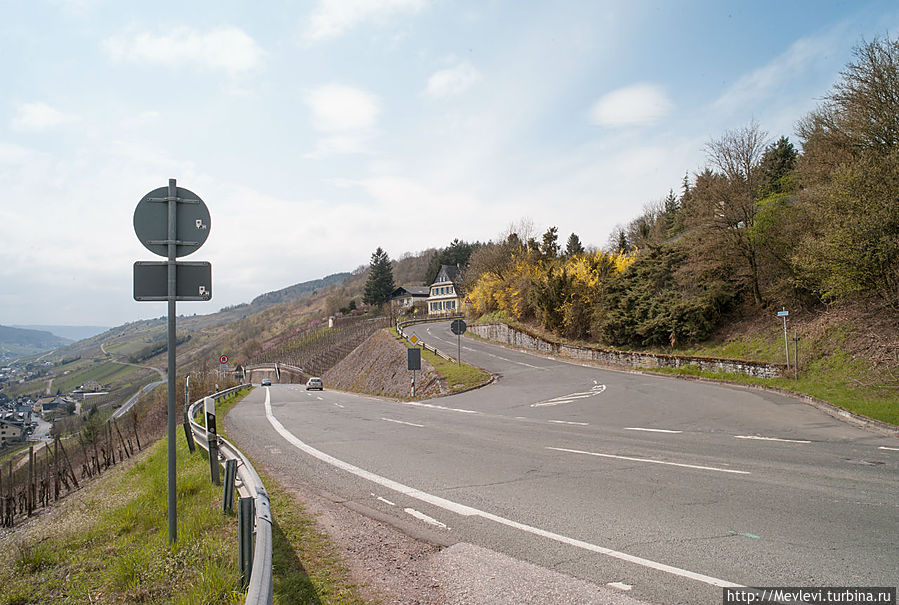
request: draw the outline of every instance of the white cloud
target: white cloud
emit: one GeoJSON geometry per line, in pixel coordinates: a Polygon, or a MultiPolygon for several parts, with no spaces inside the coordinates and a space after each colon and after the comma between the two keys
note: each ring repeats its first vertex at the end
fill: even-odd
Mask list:
{"type": "Polygon", "coordinates": [[[661,87],[650,84],[636,84],[613,91],[603,96],[594,104],[589,113],[589,120],[595,125],[612,127],[632,125],[642,125],[654,123],[669,113],[673,105],[661,87]]]}
{"type": "Polygon", "coordinates": [[[309,41],[317,41],[339,36],[362,22],[370,20],[383,20],[391,14],[417,12],[425,6],[426,0],[320,0],[318,7],[309,19],[304,32],[304,37],[309,41]]]}
{"type": "Polygon", "coordinates": [[[374,135],[380,109],[379,100],[375,95],[361,89],[343,85],[330,84],[316,88],[307,95],[306,101],[311,111],[312,123],[313,128],[326,134],[318,142],[316,150],[306,156],[315,158],[348,153],[363,153],[367,151],[368,143],[374,135]]]}
{"type": "Polygon", "coordinates": [[[69,121],[71,118],[44,102],[22,103],[18,108],[16,115],[12,119],[10,125],[11,129],[17,131],[44,131],[69,121]]]}
{"type": "Polygon", "coordinates": [[[807,72],[812,65],[830,55],[834,47],[838,45],[838,29],[821,36],[801,38],[796,41],[783,53],[765,65],[741,77],[716,100],[714,106],[718,108],[728,109],[757,106],[759,101],[775,93],[782,87],[795,84],[794,80],[807,72]]]}
{"type": "Polygon", "coordinates": [[[264,53],[254,39],[237,27],[229,26],[202,32],[186,27],[179,27],[169,33],[158,35],[145,32],[137,33],[130,31],[117,34],[104,41],[103,46],[108,55],[114,60],[175,66],[191,64],[203,68],[221,70],[233,73],[251,70],[259,65],[264,53]]]}
{"type": "Polygon", "coordinates": [[[313,114],[313,125],[316,129],[324,131],[348,131],[373,128],[380,110],[377,97],[365,90],[343,85],[331,84],[316,88],[308,95],[306,100],[313,114]]]}
{"type": "Polygon", "coordinates": [[[481,79],[481,73],[468,62],[463,62],[455,67],[435,72],[429,77],[425,93],[429,96],[437,98],[459,95],[465,92],[481,79]]]}

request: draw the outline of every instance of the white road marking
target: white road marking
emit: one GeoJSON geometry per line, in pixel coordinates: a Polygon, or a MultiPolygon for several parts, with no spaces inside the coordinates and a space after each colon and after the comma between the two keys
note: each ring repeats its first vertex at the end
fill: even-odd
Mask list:
{"type": "Polygon", "coordinates": [[[590,398],[600,394],[605,391],[606,387],[604,384],[599,384],[594,380],[595,386],[588,392],[580,392],[554,398],[532,404],[529,406],[534,408],[541,407],[547,407],[571,403],[575,400],[590,398]]]}
{"type": "Polygon", "coordinates": [[[884,450],[895,451],[899,451],[899,448],[895,448],[884,446],[879,446],[878,450],[879,449],[884,450]]]}
{"type": "Polygon", "coordinates": [[[658,429],[654,428],[630,427],[625,427],[624,430],[652,432],[664,433],[679,434],[683,432],[679,430],[658,429]]]}
{"type": "Polygon", "coordinates": [[[316,399],[320,401],[323,401],[323,397],[319,396],[317,396],[316,399]]]}
{"type": "Polygon", "coordinates": [[[439,497],[408,486],[347,463],[314,448],[300,440],[283,426],[273,415],[269,394],[267,390],[264,404],[266,416],[273,428],[286,440],[297,448],[325,463],[392,490],[462,516],[477,516],[522,531],[561,543],[681,577],[720,587],[743,588],[743,585],[668,565],[568,537],[514,521],[497,515],[439,497]]]}
{"type": "Polygon", "coordinates": [[[634,586],[621,582],[611,582],[606,585],[623,591],[630,591],[634,586]]]}
{"type": "Polygon", "coordinates": [[[547,447],[546,449],[587,455],[608,458],[632,461],[674,466],[702,470],[706,470],[736,474],[751,474],[750,472],[730,469],[722,469],[722,468],[688,464],[650,459],[591,452],[579,450],[551,447],[547,447]]]}
{"type": "Polygon", "coordinates": [[[742,436],[733,436],[738,439],[755,440],[774,441],[778,442],[801,443],[806,444],[811,443],[811,441],[805,440],[797,440],[777,438],[769,437],[740,435],[742,436]]]}
{"type": "Polygon", "coordinates": [[[549,423],[559,424],[574,425],[585,426],[589,426],[589,423],[583,422],[566,421],[558,420],[548,420],[549,423]]]}
{"type": "Polygon", "coordinates": [[[414,509],[410,508],[405,508],[404,511],[408,514],[431,525],[445,529],[449,529],[446,525],[441,522],[436,520],[429,516],[414,509]]]}
{"type": "Polygon", "coordinates": [[[343,408],[346,407],[338,403],[335,402],[332,404],[340,408],[343,408]]]}
{"type": "Polygon", "coordinates": [[[381,420],[394,423],[410,426],[421,428],[424,428],[424,425],[397,420],[385,418],[382,417],[381,420]]]}
{"type": "Polygon", "coordinates": [[[564,404],[571,403],[573,402],[570,400],[565,399],[563,400],[534,403],[529,407],[547,407],[564,404]]]}
{"type": "Polygon", "coordinates": [[[371,496],[372,496],[378,500],[391,506],[396,506],[396,504],[384,498],[379,496],[372,492],[370,492],[371,496]]]}
{"type": "Polygon", "coordinates": [[[399,402],[400,405],[406,405],[416,407],[420,407],[450,411],[471,414],[480,414],[481,412],[473,410],[454,408],[433,404],[426,404],[428,403],[409,401],[411,402],[399,402]]]}

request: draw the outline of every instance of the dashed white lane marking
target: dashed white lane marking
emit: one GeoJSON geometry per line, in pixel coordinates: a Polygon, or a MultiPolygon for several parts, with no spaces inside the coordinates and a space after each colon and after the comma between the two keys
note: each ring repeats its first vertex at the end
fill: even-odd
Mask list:
{"type": "Polygon", "coordinates": [[[332,404],[340,408],[343,408],[346,407],[341,404],[335,402],[332,404]]]}
{"type": "Polygon", "coordinates": [[[879,449],[884,450],[895,451],[899,451],[899,448],[895,448],[884,446],[879,446],[878,450],[879,449]]]}
{"type": "Polygon", "coordinates": [[[738,439],[753,440],[759,440],[780,442],[797,443],[807,444],[812,442],[807,440],[798,440],[777,438],[771,437],[758,436],[744,435],[739,436],[733,436],[738,439]]]}
{"type": "Polygon", "coordinates": [[[319,396],[317,396],[316,399],[320,401],[323,401],[323,397],[319,396]]]}
{"type": "Polygon", "coordinates": [[[414,517],[431,525],[445,529],[449,529],[445,524],[429,516],[414,509],[410,508],[405,508],[404,511],[414,517]]]}
{"type": "Polygon", "coordinates": [[[574,400],[585,399],[596,396],[605,391],[606,385],[596,383],[589,392],[580,392],[554,398],[532,404],[529,406],[534,408],[541,407],[546,407],[572,403],[574,400]]]}
{"type": "Polygon", "coordinates": [[[385,418],[382,417],[381,420],[393,423],[422,428],[424,428],[424,425],[408,422],[397,420],[385,418]]]}
{"type": "Polygon", "coordinates": [[[751,472],[731,469],[726,469],[699,465],[695,465],[650,459],[608,454],[563,448],[549,447],[545,449],[607,458],[649,463],[712,471],[747,475],[751,472]]]}
{"type": "Polygon", "coordinates": [[[589,426],[589,423],[583,422],[568,421],[558,420],[549,420],[546,422],[557,424],[573,425],[584,426],[589,426]]]}
{"type": "Polygon", "coordinates": [[[624,430],[638,431],[653,432],[664,433],[679,434],[683,432],[679,430],[658,429],[656,428],[630,427],[625,427],[624,430]]]}
{"type": "Polygon", "coordinates": [[[514,521],[497,515],[439,497],[408,486],[347,463],[307,445],[284,427],[273,415],[268,390],[264,403],[266,417],[275,430],[293,446],[325,463],[349,473],[410,497],[463,516],[476,516],[522,531],[574,547],[611,557],[645,567],[719,587],[741,588],[745,586],[721,579],[668,565],[568,537],[514,521]]]}
{"type": "Polygon", "coordinates": [[[377,499],[377,500],[387,504],[391,506],[396,506],[396,504],[384,498],[379,496],[372,492],[370,492],[371,496],[377,499]]]}
{"type": "Polygon", "coordinates": [[[623,591],[630,591],[634,586],[621,582],[611,582],[606,585],[623,591]]]}
{"type": "Polygon", "coordinates": [[[471,414],[480,414],[481,412],[475,410],[471,410],[458,408],[453,408],[439,405],[420,402],[408,401],[410,402],[399,402],[400,405],[406,405],[416,407],[420,407],[450,411],[471,414]]]}

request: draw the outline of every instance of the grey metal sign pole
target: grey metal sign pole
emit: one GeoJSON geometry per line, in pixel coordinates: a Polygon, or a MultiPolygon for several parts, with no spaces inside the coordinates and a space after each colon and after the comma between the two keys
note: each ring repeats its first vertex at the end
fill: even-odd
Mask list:
{"type": "Polygon", "coordinates": [[[176,258],[192,253],[202,245],[208,236],[210,223],[208,210],[200,198],[188,190],[177,187],[175,179],[169,179],[168,186],[151,191],[142,198],[135,209],[134,222],[135,232],[143,245],[152,252],[168,259],[163,263],[135,262],[134,267],[134,298],[139,301],[166,300],[168,304],[167,346],[168,352],[168,424],[167,429],[169,542],[174,543],[177,539],[176,434],[176,300],[211,300],[211,265],[207,263],[189,263],[177,262],[176,258]],[[179,213],[179,203],[183,207],[179,213]]]}
{"type": "Polygon", "coordinates": [[[173,543],[177,540],[176,505],[177,490],[176,483],[176,428],[175,424],[176,376],[176,254],[177,228],[177,188],[175,179],[169,179],[167,200],[168,208],[168,256],[168,285],[167,289],[168,307],[168,420],[168,504],[169,542],[173,543]]]}

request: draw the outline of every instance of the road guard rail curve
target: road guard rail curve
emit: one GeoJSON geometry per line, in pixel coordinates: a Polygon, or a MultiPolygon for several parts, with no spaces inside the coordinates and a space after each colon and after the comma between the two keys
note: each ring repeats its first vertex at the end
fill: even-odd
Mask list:
{"type": "MultiPolygon", "coordinates": [[[[223,460],[237,460],[237,487],[241,497],[252,497],[255,502],[255,544],[252,568],[247,590],[246,605],[271,605],[273,600],[272,551],[272,521],[269,498],[258,474],[244,454],[228,441],[218,435],[220,454],[223,460]]],[[[193,403],[189,408],[189,422],[195,441],[208,451],[207,433],[206,427],[194,421],[199,409],[203,406],[205,397],[193,403]]],[[[249,384],[244,384],[210,395],[214,399],[219,399],[243,388],[253,387],[249,384]]]]}
{"type": "MultiPolygon", "coordinates": [[[[396,326],[397,333],[404,339],[409,340],[405,332],[405,328],[411,325],[440,322],[449,320],[462,319],[463,315],[442,315],[437,317],[409,320],[398,322],[396,326]]],[[[420,339],[420,343],[423,348],[450,362],[457,362],[455,358],[440,351],[435,347],[429,345],[420,339]]]]}

